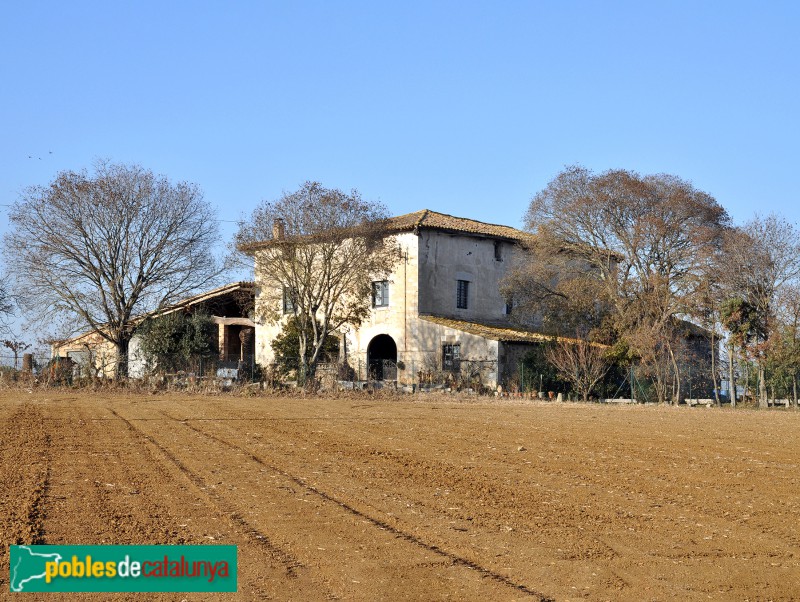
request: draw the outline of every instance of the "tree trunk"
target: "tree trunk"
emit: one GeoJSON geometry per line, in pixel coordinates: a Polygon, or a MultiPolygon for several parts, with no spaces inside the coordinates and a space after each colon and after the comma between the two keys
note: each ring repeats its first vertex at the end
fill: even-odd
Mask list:
{"type": "Polygon", "coordinates": [[[298,360],[297,381],[299,386],[304,388],[306,384],[309,370],[307,352],[307,338],[301,333],[298,339],[298,351],[299,355],[298,360]]]}
{"type": "Polygon", "coordinates": [[[767,398],[767,391],[765,379],[765,369],[763,363],[759,362],[758,368],[759,390],[759,401],[758,405],[760,408],[764,408],[768,407],[767,398]]]}
{"type": "Polygon", "coordinates": [[[315,385],[315,380],[316,364],[310,361],[306,360],[305,373],[304,388],[309,389],[314,389],[315,385]]]}
{"type": "MultiPolygon", "coordinates": [[[[657,365],[655,371],[656,390],[657,400],[659,404],[663,403],[667,403],[667,389],[668,385],[664,376],[659,369],[657,365]]],[[[642,400],[644,403],[645,399],[642,400]]]]}
{"type": "Polygon", "coordinates": [[[120,380],[126,378],[128,374],[128,360],[130,341],[130,335],[125,334],[120,337],[116,344],[117,357],[115,367],[115,379],[120,380]]]}
{"type": "Polygon", "coordinates": [[[793,386],[793,403],[796,408],[798,407],[798,403],[797,382],[797,373],[794,373],[792,382],[793,386]]]}
{"type": "MultiPolygon", "coordinates": [[[[678,390],[677,374],[673,367],[672,374],[673,377],[672,381],[671,390],[669,395],[670,403],[673,405],[677,405],[676,399],[676,395],[678,390]]],[[[665,398],[667,397],[666,388],[665,390],[665,398]]],[[[666,384],[666,378],[665,381],[666,384]]]]}
{"type": "Polygon", "coordinates": [[[735,380],[734,357],[734,353],[735,349],[732,340],[729,339],[728,354],[728,358],[729,364],[728,368],[729,384],[729,393],[730,403],[732,408],[736,408],[736,385],[735,380]]]}
{"type": "Polygon", "coordinates": [[[678,366],[671,344],[668,344],[668,349],[675,376],[675,387],[674,404],[677,405],[680,403],[681,397],[681,379],[679,370],[678,366]]]}
{"type": "Polygon", "coordinates": [[[749,392],[750,365],[749,361],[745,360],[744,367],[745,374],[744,375],[744,383],[743,400],[745,400],[749,397],[750,391],[749,392]]]}
{"type": "Polygon", "coordinates": [[[711,343],[711,377],[715,401],[715,405],[720,408],[721,405],[717,374],[716,360],[714,332],[712,326],[711,343]]]}

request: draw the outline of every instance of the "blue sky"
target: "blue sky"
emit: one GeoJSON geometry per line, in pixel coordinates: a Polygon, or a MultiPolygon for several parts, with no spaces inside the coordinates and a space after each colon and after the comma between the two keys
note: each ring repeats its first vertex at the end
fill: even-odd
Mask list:
{"type": "MultiPolygon", "coordinates": [[[[800,222],[796,176],[799,152],[800,5],[792,2],[260,2],[4,2],[0,7],[0,120],[0,204],[14,201],[25,186],[48,183],[59,170],[87,168],[97,158],[139,163],[171,178],[199,183],[224,220],[236,220],[259,203],[312,178],[330,187],[358,188],[366,197],[383,201],[394,215],[424,208],[518,227],[530,198],[566,165],[579,163],[598,171],[615,168],[678,174],[715,197],[741,223],[757,212],[778,212],[800,222]]],[[[5,212],[0,210],[0,232],[8,227],[5,212]]],[[[224,236],[230,236],[235,226],[223,221],[224,236]]]]}

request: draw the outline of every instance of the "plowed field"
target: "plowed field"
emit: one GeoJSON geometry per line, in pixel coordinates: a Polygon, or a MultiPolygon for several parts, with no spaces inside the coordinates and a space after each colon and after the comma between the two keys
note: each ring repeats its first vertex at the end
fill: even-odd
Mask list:
{"type": "MultiPolygon", "coordinates": [[[[239,545],[239,594],[164,594],[151,599],[404,600],[800,600],[800,413],[559,404],[455,402],[432,400],[312,399],[110,395],[44,391],[0,393],[0,535],[0,596],[8,596],[8,545],[16,543],[81,544],[116,543],[223,543],[239,545]]],[[[26,599],[59,600],[59,594],[29,594],[26,599]]],[[[84,595],[86,599],[110,599],[110,594],[84,595]]]]}

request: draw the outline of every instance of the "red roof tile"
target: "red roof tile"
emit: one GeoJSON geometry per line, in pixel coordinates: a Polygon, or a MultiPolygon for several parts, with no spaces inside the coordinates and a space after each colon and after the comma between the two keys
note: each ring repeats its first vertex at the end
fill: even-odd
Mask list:
{"type": "Polygon", "coordinates": [[[521,241],[531,238],[531,234],[512,227],[486,223],[470,219],[457,217],[424,209],[419,211],[390,218],[387,221],[389,230],[394,232],[413,231],[424,228],[502,238],[521,241]]]}

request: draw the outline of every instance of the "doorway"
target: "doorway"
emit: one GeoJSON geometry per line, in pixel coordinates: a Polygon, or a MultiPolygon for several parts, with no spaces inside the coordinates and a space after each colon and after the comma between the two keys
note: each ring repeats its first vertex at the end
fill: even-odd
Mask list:
{"type": "Polygon", "coordinates": [[[369,376],[370,380],[383,381],[389,380],[393,381],[397,379],[397,347],[395,342],[389,335],[381,334],[373,338],[370,342],[367,349],[367,360],[369,372],[369,376]]]}

